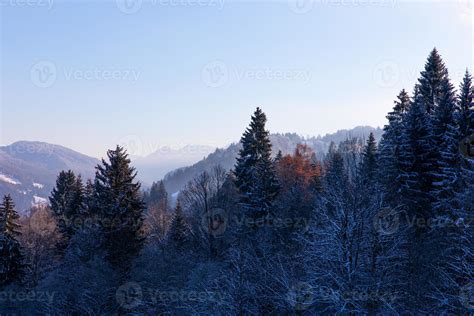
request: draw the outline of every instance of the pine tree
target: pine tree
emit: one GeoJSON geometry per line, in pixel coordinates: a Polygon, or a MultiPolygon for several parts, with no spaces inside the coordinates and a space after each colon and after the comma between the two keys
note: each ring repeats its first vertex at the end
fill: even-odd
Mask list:
{"type": "MultiPolygon", "coordinates": [[[[444,257],[449,263],[446,275],[450,278],[446,284],[449,284],[449,312],[453,314],[462,314],[468,312],[467,308],[468,306],[460,304],[459,298],[456,294],[456,289],[463,289],[471,283],[474,278],[474,234],[472,228],[472,216],[474,209],[474,160],[472,157],[462,156],[460,165],[461,173],[459,181],[459,189],[456,193],[457,208],[456,215],[458,225],[452,227],[450,237],[452,237],[449,249],[444,257]]],[[[469,135],[474,135],[474,89],[471,76],[467,71],[460,88],[460,93],[458,101],[458,120],[460,142],[464,142],[469,135]]]]}
{"type": "Polygon", "coordinates": [[[84,187],[80,176],[76,177],[73,171],[69,170],[70,171],[61,171],[57,178],[55,187],[53,190],[49,199],[54,216],[58,225],[59,230],[65,239],[65,244],[60,247],[67,246],[67,242],[72,236],[76,230],[74,224],[79,217],[80,217],[83,210],[84,192],[84,187]]]}
{"type": "Polygon", "coordinates": [[[273,162],[271,158],[271,143],[269,137],[269,132],[265,129],[266,117],[260,108],[257,108],[251,120],[250,126],[243,135],[241,139],[242,147],[237,158],[237,162],[235,167],[236,185],[241,195],[241,202],[248,213],[247,214],[252,220],[260,220],[271,213],[272,204],[278,192],[278,185],[275,174],[273,162]]]}
{"type": "Polygon", "coordinates": [[[165,187],[164,183],[162,180],[158,182],[153,182],[148,197],[146,201],[148,205],[148,206],[160,208],[159,209],[164,212],[168,211],[168,194],[165,187]]]}
{"type": "Polygon", "coordinates": [[[373,133],[370,133],[369,138],[363,152],[363,159],[361,165],[361,172],[363,184],[365,186],[369,186],[374,184],[376,179],[377,173],[378,164],[377,159],[377,146],[374,135],[373,133]]]}
{"type": "Polygon", "coordinates": [[[417,89],[415,88],[414,101],[406,115],[403,124],[403,133],[401,137],[400,154],[399,161],[402,173],[398,176],[402,186],[400,193],[405,206],[409,207],[415,213],[410,215],[427,217],[429,211],[430,201],[430,193],[432,189],[432,173],[434,161],[433,152],[434,145],[433,141],[431,120],[424,105],[422,97],[417,89]]]}
{"type": "Polygon", "coordinates": [[[6,195],[3,199],[3,202],[0,206],[0,275],[0,288],[11,283],[21,281],[21,280],[25,273],[26,265],[22,249],[18,239],[21,234],[18,222],[19,216],[16,212],[14,203],[10,195],[6,195]]]}
{"type": "Polygon", "coordinates": [[[397,179],[400,173],[400,168],[399,163],[401,139],[403,128],[402,124],[404,116],[408,110],[410,105],[410,98],[408,94],[405,90],[402,90],[398,96],[392,111],[387,115],[388,123],[384,128],[384,132],[380,143],[378,156],[379,158],[380,171],[378,177],[384,191],[387,197],[387,200],[393,207],[399,203],[399,196],[400,184],[397,179]]]}
{"type": "Polygon", "coordinates": [[[283,157],[283,155],[281,150],[280,149],[275,157],[274,161],[276,165],[283,157]]]}
{"type": "MultiPolygon", "coordinates": [[[[432,131],[432,123],[431,118],[424,103],[423,98],[416,86],[412,104],[404,119],[403,126],[404,130],[401,138],[400,155],[399,161],[401,168],[399,179],[401,184],[400,197],[407,217],[411,223],[428,222],[434,218],[431,206],[431,194],[433,187],[433,172],[435,164],[435,156],[433,150],[435,146],[432,131]]],[[[411,224],[405,232],[409,244],[408,255],[409,264],[405,267],[406,278],[409,282],[406,287],[406,308],[414,312],[421,312],[428,307],[421,302],[426,301],[429,294],[428,280],[434,272],[430,261],[433,257],[433,250],[429,245],[429,239],[426,225],[415,225],[411,224]]]]}
{"type": "Polygon", "coordinates": [[[418,86],[421,99],[420,101],[425,105],[427,113],[431,115],[439,104],[443,81],[447,78],[447,70],[441,57],[435,47],[431,52],[425,64],[425,68],[421,73],[418,86]]]}
{"type": "Polygon", "coordinates": [[[170,227],[168,234],[168,241],[174,249],[179,251],[184,249],[187,245],[188,247],[191,240],[191,230],[185,219],[180,202],[178,201],[175,210],[174,216],[172,221],[170,227]]]}
{"type": "Polygon", "coordinates": [[[98,165],[94,185],[94,210],[98,215],[101,227],[104,234],[104,245],[107,250],[107,258],[113,266],[126,272],[130,267],[131,261],[139,252],[142,247],[144,239],[142,229],[144,205],[140,195],[140,183],[135,181],[136,173],[134,168],[130,166],[130,160],[125,150],[118,145],[115,150],[109,150],[107,154],[109,161],[102,160],[102,165],[98,165]]]}
{"type": "Polygon", "coordinates": [[[459,152],[459,128],[456,121],[456,98],[454,89],[447,76],[441,83],[439,101],[438,106],[434,109],[433,118],[433,139],[435,146],[433,151],[436,156],[436,163],[433,170],[434,181],[433,182],[433,205],[439,216],[447,215],[453,217],[453,210],[455,207],[455,193],[458,188],[460,175],[461,156],[459,152]]]}
{"type": "Polygon", "coordinates": [[[473,101],[474,93],[474,87],[472,84],[472,76],[467,69],[460,87],[460,93],[458,99],[458,122],[460,129],[460,138],[462,139],[473,134],[474,132],[474,109],[472,105],[473,101]]]}

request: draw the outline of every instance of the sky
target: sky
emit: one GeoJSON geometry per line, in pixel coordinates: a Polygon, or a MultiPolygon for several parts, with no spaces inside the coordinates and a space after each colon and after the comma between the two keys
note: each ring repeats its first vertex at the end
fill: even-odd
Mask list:
{"type": "Polygon", "coordinates": [[[0,0],[1,20],[0,146],[20,140],[36,140],[62,145],[98,158],[116,144],[135,146],[135,155],[145,155],[164,146],[177,148],[190,144],[222,147],[239,140],[257,106],[261,107],[268,116],[268,129],[272,132],[295,132],[304,136],[324,134],[361,125],[383,126],[397,94],[403,88],[411,91],[430,51],[435,47],[439,50],[457,88],[466,68],[474,69],[473,3],[465,0],[437,1],[365,0],[115,0],[104,1],[28,0],[0,0]]]}

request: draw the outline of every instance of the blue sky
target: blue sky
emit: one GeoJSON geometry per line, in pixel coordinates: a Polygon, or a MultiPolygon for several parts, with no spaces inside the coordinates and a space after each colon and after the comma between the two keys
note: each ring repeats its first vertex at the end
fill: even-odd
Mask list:
{"type": "Polygon", "coordinates": [[[439,2],[387,0],[301,0],[297,3],[288,1],[172,0],[65,1],[61,0],[0,0],[1,20],[1,70],[0,145],[20,140],[38,140],[60,144],[93,156],[102,156],[113,144],[136,140],[142,143],[141,155],[165,145],[178,147],[190,144],[224,146],[239,139],[255,107],[262,107],[269,117],[268,128],[273,132],[296,132],[303,135],[316,135],[361,125],[382,126],[398,91],[403,88],[411,90],[430,50],[436,46],[442,55],[457,87],[466,67],[473,68],[473,38],[472,5],[461,0],[439,2]]]}

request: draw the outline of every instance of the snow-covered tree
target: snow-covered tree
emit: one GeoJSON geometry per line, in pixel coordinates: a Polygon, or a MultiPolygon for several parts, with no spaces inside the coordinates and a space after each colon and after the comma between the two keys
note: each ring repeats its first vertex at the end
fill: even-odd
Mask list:
{"type": "Polygon", "coordinates": [[[84,208],[84,187],[80,175],[76,177],[73,171],[69,170],[70,171],[61,171],[58,176],[56,181],[56,185],[53,190],[49,199],[54,216],[57,222],[59,231],[63,235],[64,239],[60,246],[63,250],[67,245],[68,241],[76,231],[74,224],[81,220],[84,208]]]}
{"type": "Polygon", "coordinates": [[[27,268],[22,248],[19,242],[19,238],[21,234],[21,227],[18,222],[19,216],[15,210],[15,205],[10,195],[3,196],[2,204],[0,206],[0,288],[1,288],[14,282],[20,282],[24,276],[27,268]]]}
{"type": "Polygon", "coordinates": [[[254,220],[260,220],[271,213],[271,206],[278,192],[278,185],[271,156],[271,143],[269,137],[269,133],[265,128],[266,120],[266,116],[259,107],[252,116],[250,125],[241,138],[242,148],[239,152],[234,172],[236,177],[236,185],[242,197],[241,202],[245,209],[248,217],[254,220]]]}
{"type": "Polygon", "coordinates": [[[180,203],[178,199],[173,218],[168,232],[168,244],[177,252],[185,250],[185,248],[191,244],[192,240],[192,232],[190,227],[186,221],[183,211],[180,203]]]}
{"type": "Polygon", "coordinates": [[[107,154],[109,162],[102,160],[102,164],[97,166],[96,175],[94,185],[94,208],[93,213],[97,214],[102,230],[105,235],[104,240],[104,246],[107,250],[107,258],[113,266],[121,269],[127,271],[130,267],[132,259],[136,257],[141,250],[144,240],[142,227],[143,219],[143,212],[145,207],[140,194],[140,183],[135,181],[136,173],[134,168],[130,166],[130,160],[125,150],[118,145],[115,150],[109,150],[107,154]]]}
{"type": "Polygon", "coordinates": [[[402,124],[404,115],[408,111],[410,104],[410,98],[408,94],[405,90],[402,90],[397,97],[392,111],[387,116],[388,123],[384,128],[384,132],[379,147],[379,165],[380,165],[378,178],[382,185],[381,189],[385,192],[386,199],[391,205],[395,205],[399,203],[399,195],[400,185],[398,178],[400,171],[399,163],[401,139],[403,128],[402,124]]]}
{"type": "Polygon", "coordinates": [[[440,54],[435,47],[429,55],[424,68],[418,81],[418,87],[421,101],[424,105],[428,114],[433,114],[435,109],[439,104],[440,100],[439,99],[442,92],[442,85],[446,78],[447,74],[447,70],[440,54]]]}

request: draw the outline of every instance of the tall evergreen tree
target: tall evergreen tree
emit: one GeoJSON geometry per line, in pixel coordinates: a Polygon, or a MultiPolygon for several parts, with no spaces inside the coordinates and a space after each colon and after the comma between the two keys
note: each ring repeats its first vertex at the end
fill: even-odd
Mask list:
{"type": "Polygon", "coordinates": [[[25,273],[26,266],[24,256],[18,238],[21,234],[20,229],[20,225],[18,224],[19,216],[15,210],[15,205],[10,195],[4,196],[2,204],[0,206],[0,284],[0,288],[11,283],[21,281],[21,280],[25,273]]]}
{"type": "Polygon", "coordinates": [[[467,69],[460,87],[460,93],[458,99],[458,122],[460,129],[460,135],[461,139],[473,134],[474,132],[474,109],[472,105],[473,101],[474,93],[474,87],[472,83],[472,76],[467,69]]]}
{"type": "Polygon", "coordinates": [[[70,171],[61,171],[57,178],[55,187],[51,193],[50,200],[51,207],[59,229],[66,241],[71,238],[75,231],[74,223],[82,213],[84,196],[84,188],[81,177],[75,175],[73,171],[69,170],[70,171]]]}
{"type": "Polygon", "coordinates": [[[188,247],[191,240],[191,230],[189,225],[188,225],[184,216],[180,202],[178,201],[175,210],[174,216],[172,221],[170,227],[168,234],[168,241],[172,246],[175,250],[179,251],[183,250],[187,245],[188,247]]]}
{"type": "Polygon", "coordinates": [[[441,57],[436,48],[434,48],[431,52],[425,64],[425,68],[421,73],[418,86],[421,99],[420,101],[425,105],[427,113],[432,114],[434,110],[439,104],[440,100],[439,99],[442,92],[442,82],[446,79],[447,75],[447,70],[441,57]]]}
{"type": "Polygon", "coordinates": [[[434,110],[433,117],[433,140],[435,144],[434,153],[436,156],[436,164],[433,168],[434,177],[433,186],[433,205],[439,216],[449,215],[453,216],[453,210],[455,207],[455,193],[458,189],[459,185],[461,160],[461,155],[459,151],[459,128],[456,121],[456,98],[454,88],[447,77],[441,82],[439,104],[434,110]]]}
{"type": "MultiPolygon", "coordinates": [[[[461,173],[457,195],[458,208],[456,214],[460,221],[460,225],[454,227],[455,238],[451,244],[450,250],[446,256],[449,261],[449,283],[451,286],[449,296],[451,305],[450,312],[454,314],[459,314],[466,313],[468,307],[469,291],[466,292],[467,296],[462,298],[464,305],[460,303],[456,296],[456,290],[468,288],[474,278],[474,233],[472,229],[472,215],[474,211],[474,157],[462,156],[460,165],[461,173]]],[[[472,77],[467,71],[461,85],[458,106],[458,119],[460,143],[468,141],[467,137],[474,134],[474,88],[472,84],[472,77]]]]}
{"type": "Polygon", "coordinates": [[[431,121],[423,102],[423,98],[417,89],[415,89],[414,97],[414,101],[406,115],[403,125],[404,130],[401,139],[399,163],[401,167],[401,173],[398,178],[401,182],[401,196],[405,206],[411,209],[415,213],[411,215],[427,217],[430,207],[430,195],[433,180],[432,173],[434,161],[434,157],[433,150],[434,146],[431,121]]]}
{"type": "Polygon", "coordinates": [[[115,150],[109,150],[107,154],[109,162],[102,160],[102,165],[98,165],[94,185],[94,206],[100,220],[100,225],[104,234],[104,245],[107,250],[107,258],[113,266],[127,272],[130,267],[131,261],[139,252],[142,247],[144,239],[142,229],[143,217],[143,213],[145,206],[140,195],[140,183],[135,181],[136,173],[134,168],[130,166],[130,160],[125,150],[118,145],[115,150]]]}
{"type": "Polygon", "coordinates": [[[273,162],[271,158],[271,143],[269,137],[269,132],[265,129],[266,117],[260,108],[257,108],[252,117],[250,125],[241,138],[242,148],[239,152],[235,169],[236,185],[241,194],[241,203],[247,211],[250,218],[256,220],[261,219],[271,213],[271,206],[278,192],[278,183],[276,179],[273,162]]]}
{"type": "Polygon", "coordinates": [[[399,94],[394,104],[393,110],[387,115],[388,123],[384,128],[384,132],[379,147],[379,159],[380,171],[378,177],[388,201],[391,205],[395,205],[399,203],[399,197],[400,183],[397,179],[400,173],[400,167],[399,162],[401,141],[401,137],[403,130],[403,119],[410,106],[410,98],[408,94],[404,89],[399,94]]]}
{"type": "Polygon", "coordinates": [[[370,133],[369,138],[365,147],[363,154],[363,159],[361,165],[361,173],[363,184],[368,186],[373,185],[376,179],[377,175],[377,164],[378,166],[377,157],[377,146],[374,135],[373,133],[370,133]]]}
{"type": "Polygon", "coordinates": [[[168,210],[168,194],[165,187],[163,180],[162,180],[158,182],[153,182],[148,197],[146,201],[148,205],[149,206],[156,207],[165,212],[168,210]]]}
{"type": "MultiPolygon", "coordinates": [[[[435,148],[433,140],[431,119],[424,104],[423,97],[419,92],[418,88],[415,88],[413,103],[407,113],[403,123],[404,131],[402,135],[402,142],[400,148],[400,159],[401,173],[399,177],[401,184],[400,196],[407,216],[411,223],[426,222],[434,218],[431,208],[431,194],[433,186],[434,155],[433,150],[435,148]]],[[[409,281],[406,288],[407,296],[405,307],[414,312],[422,312],[427,306],[422,304],[427,298],[429,280],[434,272],[431,268],[430,260],[433,254],[428,246],[427,227],[422,225],[410,225],[406,232],[409,243],[408,256],[408,265],[405,272],[409,281]]]]}

